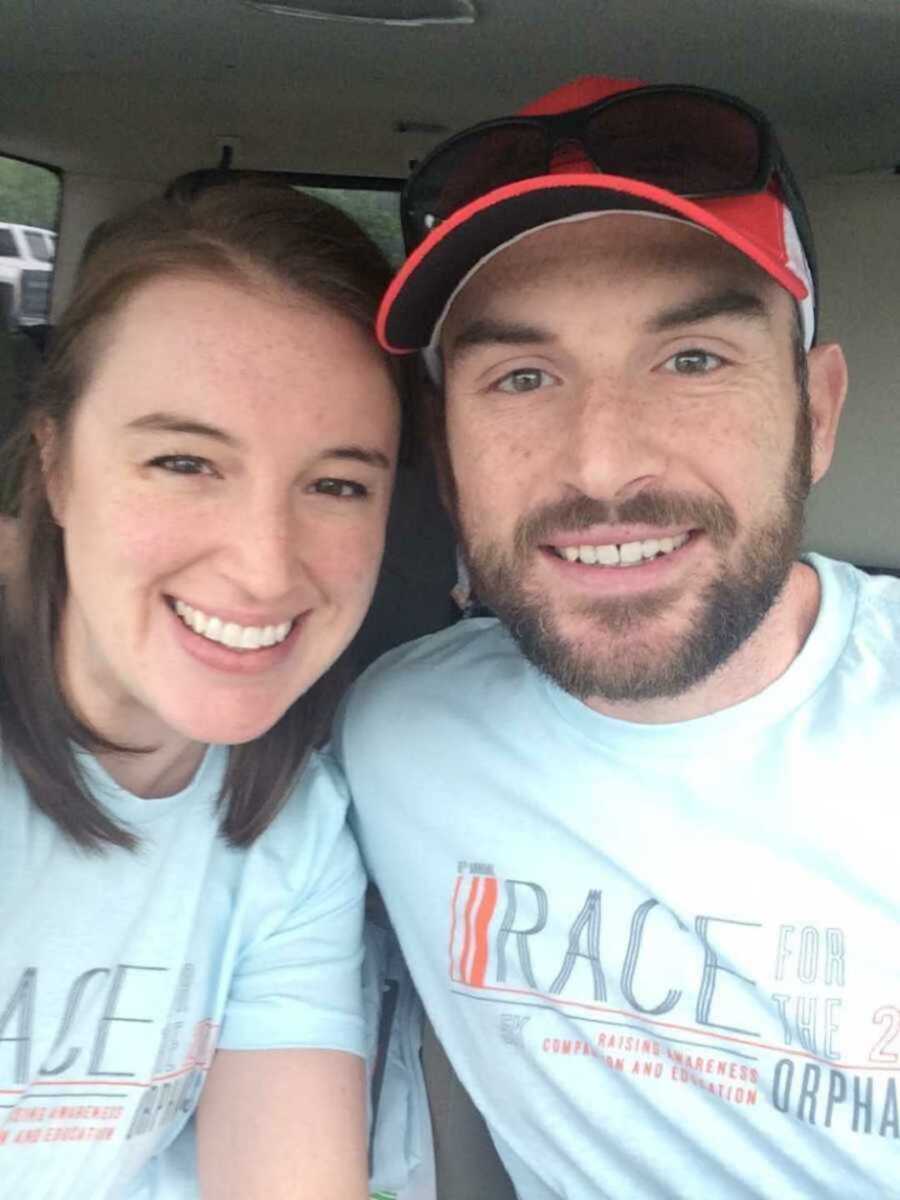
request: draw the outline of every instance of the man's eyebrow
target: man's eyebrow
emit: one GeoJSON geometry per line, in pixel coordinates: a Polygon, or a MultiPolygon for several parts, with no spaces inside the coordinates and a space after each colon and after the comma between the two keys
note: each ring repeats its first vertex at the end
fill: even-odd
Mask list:
{"type": "Polygon", "coordinates": [[[660,311],[648,320],[645,327],[650,333],[661,333],[675,328],[699,323],[720,316],[733,316],[769,323],[769,309],[762,297],[753,292],[736,289],[729,289],[689,300],[660,311]]]}
{"type": "MultiPolygon", "coordinates": [[[[231,448],[242,449],[244,445],[240,439],[215,426],[170,413],[156,412],[140,417],[129,423],[127,428],[140,431],[163,432],[192,435],[211,438],[231,448]]],[[[327,448],[320,453],[319,460],[333,459],[360,462],[378,468],[388,470],[392,465],[391,459],[379,449],[353,444],[327,448]]]]}
{"type": "Polygon", "coordinates": [[[553,340],[553,336],[547,329],[530,324],[504,321],[490,318],[480,318],[467,323],[452,340],[449,349],[450,355],[458,355],[479,346],[495,344],[506,345],[528,345],[545,344],[553,340]]]}

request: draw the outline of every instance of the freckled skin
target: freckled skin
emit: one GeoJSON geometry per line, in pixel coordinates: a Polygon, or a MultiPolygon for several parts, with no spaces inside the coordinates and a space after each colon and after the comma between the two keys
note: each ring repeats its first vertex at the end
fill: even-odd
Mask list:
{"type": "Polygon", "coordinates": [[[65,685],[75,708],[103,734],[126,744],[149,746],[175,757],[193,743],[240,743],[266,731],[342,652],[366,613],[380,564],[398,437],[398,406],[390,378],[370,338],[355,324],[301,297],[202,278],[157,278],[137,290],[114,319],[50,480],[55,514],[63,529],[69,588],[63,621],[61,664],[65,685]],[[260,674],[236,675],[218,671],[184,653],[167,598],[179,598],[209,613],[228,612],[276,616],[307,615],[290,656],[260,674]],[[236,448],[197,434],[133,430],[130,422],[160,410],[214,426],[241,442],[236,448]],[[385,454],[390,469],[333,457],[329,449],[359,445],[385,454]],[[209,465],[197,474],[166,470],[152,460],[171,455],[196,456],[209,465]],[[337,478],[366,488],[364,500],[322,493],[320,480],[337,478]]]}
{"type": "MultiPolygon", "coordinates": [[[[739,575],[786,513],[786,490],[797,471],[799,396],[792,341],[793,315],[791,297],[735,250],[684,223],[627,215],[608,216],[542,230],[501,252],[475,275],[454,303],[441,334],[445,366],[446,428],[461,527],[471,564],[492,563],[502,590],[509,584],[576,654],[608,671],[614,697],[618,666],[626,656],[650,671],[679,647],[703,615],[704,596],[717,579],[739,575]],[[601,619],[551,571],[540,553],[515,556],[517,531],[530,512],[583,497],[622,508],[643,494],[671,496],[729,513],[736,530],[725,545],[708,538],[685,577],[676,577],[656,604],[607,606],[611,620],[601,619]],[[653,318],[666,309],[730,288],[759,298],[760,314],[721,313],[687,325],[653,329],[653,318]],[[541,336],[522,344],[491,341],[455,350],[458,338],[478,320],[539,330],[541,336]],[[702,370],[685,371],[696,351],[702,370]]],[[[604,711],[643,720],[673,720],[723,706],[759,689],[783,670],[803,644],[818,606],[817,580],[809,567],[787,567],[785,588],[754,634],[713,678],[699,681],[687,694],[631,703],[597,694],[586,699],[604,711]]],[[[845,378],[839,348],[822,346],[809,354],[811,449],[805,454],[812,482],[824,475],[830,460],[845,378]]]]}

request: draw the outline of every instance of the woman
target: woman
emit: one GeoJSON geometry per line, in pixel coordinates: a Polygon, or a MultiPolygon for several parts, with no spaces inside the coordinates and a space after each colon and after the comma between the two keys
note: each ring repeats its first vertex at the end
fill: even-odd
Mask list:
{"type": "Polygon", "coordinates": [[[0,1171],[4,1195],[83,1198],[203,1196],[236,1198],[313,1196],[347,1200],[365,1195],[363,1039],[357,996],[363,874],[344,826],[345,800],[326,763],[311,752],[329,719],[336,664],[368,608],[380,559],[401,421],[394,381],[369,332],[388,268],[366,237],[340,212],[284,187],[229,185],[158,200],[104,226],[88,247],[71,304],[61,321],[20,444],[20,549],[0,601],[0,785],[2,789],[0,1011],[0,1171]],[[197,1143],[185,1135],[168,1148],[196,1108],[197,1143]]]}

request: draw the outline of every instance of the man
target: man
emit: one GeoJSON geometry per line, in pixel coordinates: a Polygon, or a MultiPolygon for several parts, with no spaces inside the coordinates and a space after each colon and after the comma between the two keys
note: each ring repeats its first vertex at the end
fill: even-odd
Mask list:
{"type": "Polygon", "coordinates": [[[380,335],[392,350],[425,349],[447,494],[477,595],[500,619],[472,619],[385,656],[354,689],[335,740],[356,800],[358,835],[440,1040],[486,1120],[521,1200],[736,1198],[875,1200],[900,1195],[900,972],[896,840],[893,836],[894,747],[900,727],[900,585],[816,556],[798,559],[804,499],[830,463],[846,382],[840,347],[815,344],[815,266],[805,209],[765,118],[739,102],[707,91],[588,79],[558,90],[524,115],[464,132],[424,161],[404,193],[410,256],[381,307],[380,335]]]}

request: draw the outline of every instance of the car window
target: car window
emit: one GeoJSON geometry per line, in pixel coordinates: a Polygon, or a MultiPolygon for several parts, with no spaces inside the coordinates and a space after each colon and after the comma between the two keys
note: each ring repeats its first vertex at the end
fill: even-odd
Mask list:
{"type": "Polygon", "coordinates": [[[404,257],[399,198],[403,181],[396,179],[257,170],[247,172],[237,169],[224,176],[220,170],[208,170],[201,168],[181,175],[170,181],[164,190],[168,194],[185,189],[187,193],[223,182],[225,178],[248,176],[255,180],[269,180],[293,187],[314,197],[324,200],[341,209],[366,231],[394,267],[399,266],[404,257]]]}
{"type": "Polygon", "coordinates": [[[321,186],[302,184],[302,190],[328,201],[343,210],[365,229],[395,267],[403,261],[404,253],[399,211],[399,182],[394,189],[385,188],[376,190],[361,187],[321,186]]]}
{"type": "Polygon", "coordinates": [[[50,168],[16,158],[0,156],[0,221],[36,227],[37,236],[43,240],[41,231],[54,231],[57,227],[57,214],[60,196],[60,182],[58,174],[50,168]]]}
{"type": "Polygon", "coordinates": [[[4,440],[17,422],[41,356],[42,339],[48,323],[52,280],[53,243],[49,237],[56,227],[61,188],[59,175],[47,167],[0,155],[0,441],[4,440]],[[13,227],[31,227],[19,228],[17,240],[13,227]],[[30,256],[23,258],[19,248],[30,256]]]}

